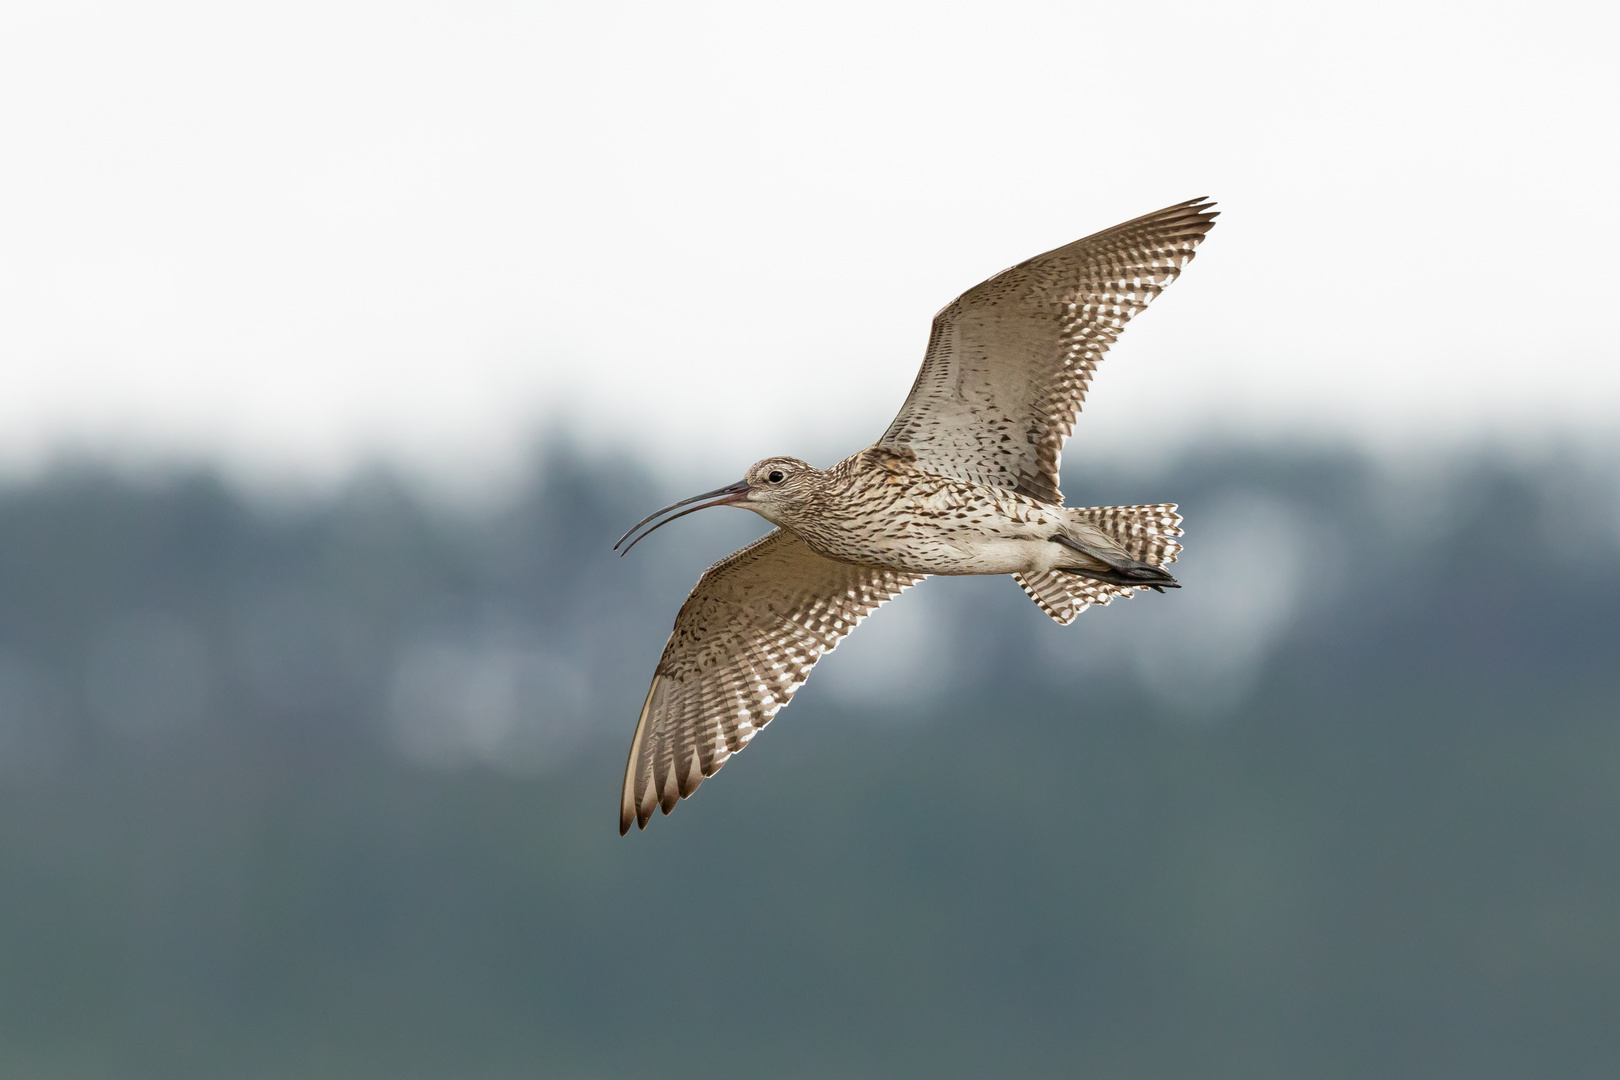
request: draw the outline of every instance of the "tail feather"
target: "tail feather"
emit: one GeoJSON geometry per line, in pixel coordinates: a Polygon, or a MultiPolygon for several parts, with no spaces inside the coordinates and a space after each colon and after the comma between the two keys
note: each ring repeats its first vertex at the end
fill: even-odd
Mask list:
{"type": "MultiPolygon", "coordinates": [[[[1181,518],[1174,503],[1136,506],[1081,508],[1072,511],[1076,518],[1106,533],[1124,548],[1132,558],[1150,569],[1174,562],[1182,547],[1174,538],[1181,535],[1181,518]]],[[[1013,575],[1022,589],[1051,617],[1061,625],[1069,625],[1088,605],[1106,605],[1117,597],[1131,597],[1137,588],[1175,587],[1170,574],[1139,574],[1140,580],[1128,585],[1122,577],[1117,582],[1055,570],[1013,575]]]]}
{"type": "Polygon", "coordinates": [[[1013,575],[1015,580],[1040,608],[1061,625],[1068,625],[1083,611],[1093,604],[1105,606],[1118,596],[1130,596],[1133,592],[1130,588],[1085,578],[1056,570],[1031,573],[1017,573],[1013,575]]]}
{"type": "Polygon", "coordinates": [[[1131,506],[1078,508],[1072,512],[1076,518],[1103,531],[1123,546],[1132,558],[1152,566],[1162,566],[1175,561],[1182,546],[1172,538],[1182,535],[1181,520],[1175,503],[1131,506]]]}

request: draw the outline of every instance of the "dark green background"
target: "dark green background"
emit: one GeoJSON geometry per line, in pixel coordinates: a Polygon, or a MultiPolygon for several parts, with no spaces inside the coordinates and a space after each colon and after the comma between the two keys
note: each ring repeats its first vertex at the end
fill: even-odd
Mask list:
{"type": "Polygon", "coordinates": [[[963,684],[899,719],[809,686],[751,750],[645,834],[616,835],[623,750],[653,661],[680,599],[703,564],[760,530],[741,515],[688,518],[619,562],[606,550],[622,528],[667,497],[631,462],[581,459],[554,445],[522,498],[498,511],[436,509],[380,474],[299,505],[263,506],[204,476],[134,481],[73,467],[0,494],[0,675],[0,728],[0,1075],[22,1077],[1031,1076],[1257,1078],[1612,1077],[1620,1067],[1620,506],[1613,481],[1572,454],[1525,464],[1487,456],[1424,469],[1427,487],[1353,457],[1293,450],[1208,450],[1156,476],[1072,482],[1071,503],[1179,499],[1188,517],[1190,567],[1201,509],[1238,490],[1293,508],[1335,554],[1332,581],[1308,573],[1301,613],[1268,651],[1253,691],[1209,716],[1171,707],[1123,669],[1074,679],[1029,645],[1036,634],[1108,635],[1113,609],[1060,633],[1007,582],[936,582],[983,662],[963,684]],[[578,729],[520,769],[409,764],[387,738],[389,665],[425,629],[497,622],[573,658],[589,692],[578,729]],[[210,698],[200,721],[147,732],[107,725],[86,703],[85,664],[97,632],[126,613],[158,609],[197,627],[210,647],[210,698]]]}

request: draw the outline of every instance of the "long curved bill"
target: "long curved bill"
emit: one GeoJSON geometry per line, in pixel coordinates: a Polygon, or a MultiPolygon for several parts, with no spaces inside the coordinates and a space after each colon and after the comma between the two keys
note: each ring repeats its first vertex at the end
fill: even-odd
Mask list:
{"type": "Polygon", "coordinates": [[[700,510],[723,505],[737,505],[745,501],[750,488],[746,480],[682,500],[658,510],[644,518],[624,534],[614,546],[614,550],[619,550],[621,545],[625,545],[620,552],[621,557],[643,539],[662,526],[678,518],[700,510]],[[631,540],[632,535],[649,523],[659,519],[652,526],[631,540]],[[682,507],[690,507],[667,517],[662,516],[682,507]]]}

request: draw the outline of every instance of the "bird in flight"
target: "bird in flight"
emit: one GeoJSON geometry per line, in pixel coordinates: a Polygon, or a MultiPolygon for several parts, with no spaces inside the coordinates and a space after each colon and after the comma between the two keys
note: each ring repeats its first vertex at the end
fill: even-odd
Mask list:
{"type": "Polygon", "coordinates": [[[621,833],[646,824],[657,807],[667,813],[755,736],[805,681],[816,662],[876,608],[929,575],[1010,574],[1045,613],[1065,626],[1088,606],[1178,584],[1163,567],[1177,558],[1181,519],[1174,504],[1092,508],[1065,507],[1059,487],[1059,460],[1098,363],[1126,325],[1181,273],[1217,217],[1210,200],[1196,199],[1132,220],[1025,261],[968,290],[935,315],[923,365],[900,412],[877,442],[823,471],[792,457],[769,457],[752,466],[741,481],[668,506],[637,523],[615,546],[625,552],[663,524],[701,509],[731,505],[754,511],[778,528],[707,569],[683,605],[651,681],[631,744],[621,797],[621,833]]]}

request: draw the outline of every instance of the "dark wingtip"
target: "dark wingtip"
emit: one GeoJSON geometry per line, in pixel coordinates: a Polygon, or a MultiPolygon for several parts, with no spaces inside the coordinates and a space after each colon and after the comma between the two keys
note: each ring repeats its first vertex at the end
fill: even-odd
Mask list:
{"type": "Polygon", "coordinates": [[[1217,204],[1207,196],[1201,196],[1167,209],[1177,211],[1189,212],[1206,225],[1212,224],[1214,219],[1220,215],[1220,211],[1215,208],[1217,204]]]}

